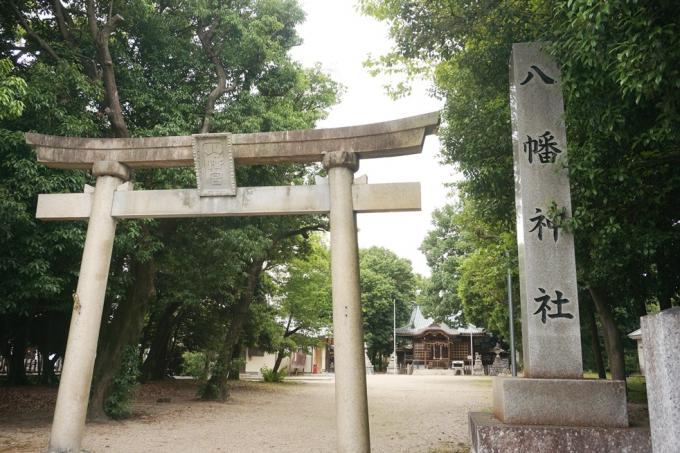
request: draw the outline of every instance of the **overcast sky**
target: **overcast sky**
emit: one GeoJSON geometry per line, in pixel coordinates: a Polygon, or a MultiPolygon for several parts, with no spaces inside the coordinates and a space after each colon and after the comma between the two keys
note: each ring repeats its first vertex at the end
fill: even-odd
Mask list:
{"type": "MultiPolygon", "coordinates": [[[[292,51],[293,57],[308,67],[318,62],[332,78],[345,86],[346,91],[340,103],[332,109],[328,118],[320,123],[318,127],[338,127],[385,121],[440,110],[443,102],[428,96],[426,83],[416,84],[412,96],[394,101],[387,96],[383,87],[387,80],[380,77],[371,77],[362,64],[369,54],[376,56],[386,53],[391,47],[387,26],[370,18],[361,16],[356,10],[355,0],[298,0],[307,14],[306,22],[297,29],[305,43],[292,51]]],[[[400,256],[411,260],[415,271],[424,275],[431,275],[425,259],[418,249],[426,233],[431,227],[431,212],[446,203],[447,190],[443,184],[453,180],[453,168],[439,165],[439,142],[436,136],[428,136],[422,153],[417,155],[367,160],[361,161],[357,176],[368,175],[369,183],[398,182],[421,182],[422,211],[405,213],[359,214],[358,219],[360,247],[381,246],[392,250],[400,256]]]]}

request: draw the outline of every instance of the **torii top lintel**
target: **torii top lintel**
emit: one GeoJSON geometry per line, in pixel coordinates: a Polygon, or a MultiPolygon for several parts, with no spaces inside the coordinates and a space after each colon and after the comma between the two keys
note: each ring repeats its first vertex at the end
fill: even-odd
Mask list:
{"type": "MultiPolygon", "coordinates": [[[[435,132],[440,120],[439,111],[391,121],[355,126],[337,128],[239,134],[233,134],[231,138],[235,163],[239,165],[247,165],[289,162],[306,162],[321,161],[324,153],[334,151],[353,151],[361,158],[376,158],[421,153],[425,136],[435,132]]],[[[95,161],[117,161],[133,168],[153,168],[190,166],[194,165],[192,136],[151,137],[147,138],[87,138],[54,136],[32,133],[26,133],[26,142],[36,150],[39,162],[53,168],[90,169],[95,161]]]]}

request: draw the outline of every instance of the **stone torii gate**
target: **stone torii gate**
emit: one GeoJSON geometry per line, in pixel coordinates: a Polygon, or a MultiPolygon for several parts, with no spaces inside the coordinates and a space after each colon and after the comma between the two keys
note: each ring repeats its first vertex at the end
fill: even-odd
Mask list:
{"type": "Polygon", "coordinates": [[[353,179],[360,159],[396,156],[421,152],[425,136],[434,133],[439,121],[439,112],[387,122],[342,128],[244,134],[205,134],[189,136],[118,139],[69,138],[27,133],[25,141],[36,150],[39,162],[54,168],[91,170],[96,179],[96,187],[86,186],[83,194],[44,194],[39,196],[36,217],[45,220],[89,220],[59,390],[48,452],[80,452],[116,225],[119,219],[140,218],[276,215],[330,213],[333,320],[336,359],[335,382],[338,452],[370,452],[370,445],[359,280],[356,213],[420,210],[420,183],[362,184],[353,179]],[[322,185],[236,188],[234,165],[246,165],[321,161],[329,176],[329,183],[322,185]],[[199,189],[133,191],[129,169],[191,166],[195,164],[199,189]]]}

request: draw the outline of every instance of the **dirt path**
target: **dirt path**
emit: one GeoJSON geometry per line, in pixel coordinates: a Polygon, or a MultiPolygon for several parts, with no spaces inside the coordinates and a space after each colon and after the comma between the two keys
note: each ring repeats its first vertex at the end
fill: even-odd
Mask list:
{"type": "MultiPolygon", "coordinates": [[[[279,384],[278,385],[249,382],[238,383],[229,402],[222,404],[196,401],[194,383],[175,382],[143,386],[134,405],[135,418],[129,420],[88,424],[82,447],[94,452],[287,452],[335,452],[334,388],[332,379],[279,384]],[[170,398],[170,403],[157,403],[159,397],[170,398]]],[[[372,452],[411,452],[454,451],[462,444],[468,444],[467,412],[471,410],[489,410],[491,405],[491,382],[489,378],[441,376],[395,376],[375,375],[368,378],[372,452]]],[[[0,406],[0,452],[44,452],[48,441],[52,406],[48,404],[28,413],[9,413],[0,406]]]]}

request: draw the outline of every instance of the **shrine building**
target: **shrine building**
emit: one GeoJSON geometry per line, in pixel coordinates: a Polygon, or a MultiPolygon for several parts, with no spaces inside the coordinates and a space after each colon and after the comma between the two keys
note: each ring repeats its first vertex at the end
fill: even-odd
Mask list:
{"type": "Polygon", "coordinates": [[[487,334],[484,329],[471,326],[467,328],[453,328],[443,322],[436,322],[431,318],[426,318],[422,313],[418,304],[413,309],[409,322],[404,326],[400,327],[395,330],[397,341],[397,362],[400,369],[412,367],[412,369],[450,369],[462,364],[466,370],[470,370],[472,363],[471,357],[476,353],[486,353],[487,334]]]}

